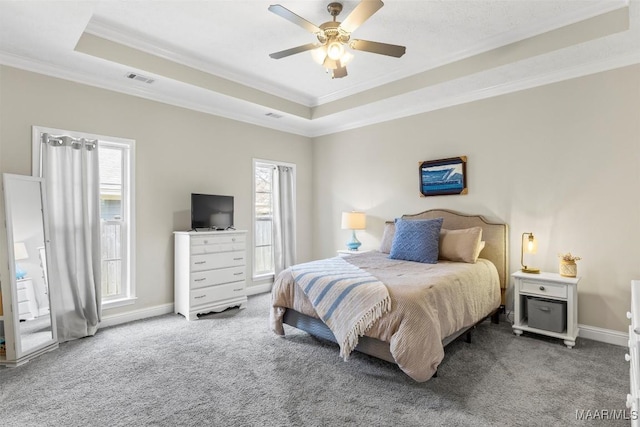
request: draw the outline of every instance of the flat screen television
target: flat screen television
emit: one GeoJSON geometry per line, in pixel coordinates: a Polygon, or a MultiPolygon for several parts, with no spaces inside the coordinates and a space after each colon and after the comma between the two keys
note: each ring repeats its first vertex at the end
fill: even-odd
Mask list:
{"type": "Polygon", "coordinates": [[[234,219],[234,200],[233,196],[201,194],[191,193],[191,229],[200,229],[223,230],[233,227],[234,219]]]}

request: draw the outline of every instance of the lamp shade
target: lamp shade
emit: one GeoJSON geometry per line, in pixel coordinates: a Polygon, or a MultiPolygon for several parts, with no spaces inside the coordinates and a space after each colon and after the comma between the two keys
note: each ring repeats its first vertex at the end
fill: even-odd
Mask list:
{"type": "Polygon", "coordinates": [[[540,273],[540,269],[529,266],[525,263],[524,254],[537,254],[537,241],[534,236],[532,232],[527,232],[522,234],[521,258],[522,272],[536,274],[540,273]]]}
{"type": "Polygon", "coordinates": [[[536,254],[537,252],[537,248],[538,244],[537,240],[534,236],[533,233],[529,233],[525,240],[526,240],[525,244],[524,245],[524,251],[529,254],[536,254]]]}
{"type": "Polygon", "coordinates": [[[364,212],[343,212],[342,216],[341,229],[363,230],[366,228],[366,216],[364,212]]]}
{"type": "Polygon", "coordinates": [[[25,243],[23,242],[18,242],[14,243],[14,254],[15,260],[21,260],[28,259],[29,257],[26,247],[25,243]]]}

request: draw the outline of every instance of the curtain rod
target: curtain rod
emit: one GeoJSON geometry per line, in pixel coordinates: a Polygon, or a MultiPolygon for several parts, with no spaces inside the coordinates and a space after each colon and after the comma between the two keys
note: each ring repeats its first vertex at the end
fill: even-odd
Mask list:
{"type": "Polygon", "coordinates": [[[84,138],[76,138],[66,135],[53,135],[46,133],[42,133],[41,137],[42,143],[49,143],[53,146],[71,146],[74,148],[79,148],[84,145],[89,151],[97,147],[98,139],[92,140],[84,138]]]}

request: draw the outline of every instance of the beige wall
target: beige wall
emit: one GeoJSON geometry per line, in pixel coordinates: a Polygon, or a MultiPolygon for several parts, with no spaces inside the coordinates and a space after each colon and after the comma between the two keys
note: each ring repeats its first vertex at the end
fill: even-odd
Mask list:
{"type": "MultiPolygon", "coordinates": [[[[640,277],[640,141],[640,66],[634,66],[315,139],[292,135],[6,67],[0,67],[0,172],[31,174],[31,125],[38,125],[136,139],[137,210],[137,281],[139,299],[136,305],[108,311],[107,315],[157,306],[173,302],[172,231],[189,227],[189,192],[236,194],[237,227],[250,228],[252,157],[297,163],[298,231],[299,261],[331,255],[349,238],[349,233],[340,229],[340,211],[359,208],[368,212],[368,228],[358,234],[365,247],[377,247],[385,219],[436,207],[479,213],[511,225],[511,271],[519,266],[520,233],[535,231],[540,241],[536,264],[546,270],[557,271],[556,253],[568,250],[583,257],[578,270],[583,278],[579,287],[580,324],[625,331],[627,323],[624,315],[629,305],[629,280],[640,277]],[[468,155],[469,195],[419,198],[418,161],[468,155]]],[[[6,246],[0,245],[0,279],[7,279],[6,246]]],[[[0,227],[0,241],[5,239],[4,227],[0,227]]]]}
{"type": "MultiPolygon", "coordinates": [[[[297,164],[297,216],[298,260],[305,261],[311,258],[311,187],[312,151],[310,139],[242,123],[163,104],[7,67],[0,67],[0,172],[31,175],[31,125],[37,125],[136,140],[136,218],[137,222],[136,279],[138,300],[135,305],[106,311],[108,315],[173,303],[173,230],[187,230],[190,225],[190,192],[196,192],[235,195],[236,228],[251,230],[252,194],[252,158],[271,159],[297,164]]],[[[5,244],[0,250],[1,279],[5,281],[8,275],[5,244]]],[[[6,240],[4,228],[0,226],[2,242],[6,240]]]]}
{"type": "Polygon", "coordinates": [[[319,138],[314,141],[314,253],[317,257],[334,255],[349,237],[349,232],[340,230],[340,211],[353,209],[364,210],[368,213],[368,229],[357,234],[365,247],[377,248],[383,222],[406,213],[415,213],[432,208],[448,208],[467,213],[478,213],[510,224],[511,272],[518,270],[521,233],[535,231],[540,243],[535,263],[544,270],[557,272],[557,253],[569,251],[584,258],[579,263],[579,322],[586,325],[626,332],[628,322],[624,315],[629,308],[630,280],[640,278],[640,92],[640,65],[598,74],[319,138]],[[468,155],[469,195],[419,198],[418,161],[468,155]]]}

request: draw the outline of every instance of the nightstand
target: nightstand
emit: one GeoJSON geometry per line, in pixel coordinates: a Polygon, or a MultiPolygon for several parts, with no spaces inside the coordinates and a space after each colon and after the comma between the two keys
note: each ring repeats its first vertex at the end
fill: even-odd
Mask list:
{"type": "Polygon", "coordinates": [[[577,298],[577,286],[580,278],[563,277],[555,273],[542,272],[538,274],[529,274],[518,271],[510,276],[514,279],[514,317],[513,330],[515,334],[519,336],[525,331],[562,339],[568,348],[574,347],[579,331],[577,320],[578,315],[577,298]],[[528,313],[527,307],[533,311],[528,313]]]}
{"type": "Polygon", "coordinates": [[[341,257],[347,257],[353,255],[360,254],[364,253],[371,252],[371,250],[359,250],[353,251],[355,250],[348,250],[345,249],[341,250],[337,250],[338,255],[341,257]]]}

